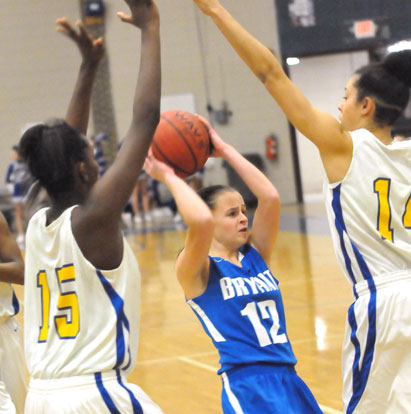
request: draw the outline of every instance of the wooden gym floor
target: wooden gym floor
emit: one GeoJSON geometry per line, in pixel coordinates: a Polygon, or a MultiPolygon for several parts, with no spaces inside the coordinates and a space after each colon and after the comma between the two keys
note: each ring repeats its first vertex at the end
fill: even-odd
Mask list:
{"type": "MultiPolygon", "coordinates": [[[[216,372],[218,368],[218,355],[193,312],[187,305],[174,273],[175,257],[183,245],[185,229],[150,232],[132,232],[126,237],[137,255],[142,275],[142,300],[140,342],[137,366],[128,380],[137,384],[168,414],[212,414],[221,413],[220,403],[221,381],[216,372]]],[[[282,206],[281,229],[271,266],[272,271],[279,280],[285,306],[288,334],[298,361],[296,370],[310,388],[325,414],[342,414],[340,355],[343,338],[346,311],[352,301],[351,289],[338,265],[334,252],[322,203],[299,206],[282,206]]],[[[16,287],[17,294],[22,302],[22,288],[16,287]]],[[[22,324],[22,311],[19,318],[22,324]]]]}

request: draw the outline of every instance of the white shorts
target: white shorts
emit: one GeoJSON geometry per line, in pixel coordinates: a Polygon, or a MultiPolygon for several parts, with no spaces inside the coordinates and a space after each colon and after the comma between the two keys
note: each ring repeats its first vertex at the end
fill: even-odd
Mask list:
{"type": "Polygon", "coordinates": [[[365,281],[355,285],[354,290],[358,297],[349,309],[346,325],[346,330],[342,353],[343,393],[344,412],[348,414],[394,414],[411,413],[411,274],[407,272],[393,275],[381,276],[370,282],[365,281]]]}
{"type": "Polygon", "coordinates": [[[162,414],[161,410],[144,392],[141,388],[134,384],[128,383],[118,370],[96,374],[56,379],[39,380],[31,378],[25,409],[25,414],[103,414],[107,413],[118,414],[162,414]]]}
{"type": "Polygon", "coordinates": [[[26,370],[19,324],[14,317],[7,317],[0,320],[0,414],[23,414],[24,410],[24,404],[27,391],[27,374],[26,370]]]}

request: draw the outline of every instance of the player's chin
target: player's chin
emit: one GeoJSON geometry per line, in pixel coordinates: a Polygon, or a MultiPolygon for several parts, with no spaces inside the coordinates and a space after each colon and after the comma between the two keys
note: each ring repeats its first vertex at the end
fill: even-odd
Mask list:
{"type": "Polygon", "coordinates": [[[248,238],[249,234],[248,230],[239,231],[238,234],[239,239],[243,241],[244,243],[248,238]]]}

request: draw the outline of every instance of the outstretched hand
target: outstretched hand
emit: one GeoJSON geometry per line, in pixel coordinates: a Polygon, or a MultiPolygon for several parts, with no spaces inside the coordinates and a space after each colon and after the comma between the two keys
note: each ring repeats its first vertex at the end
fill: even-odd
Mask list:
{"type": "Polygon", "coordinates": [[[155,158],[150,149],[144,163],[144,167],[143,167],[147,174],[148,174],[153,178],[163,183],[167,174],[171,174],[175,175],[174,171],[171,167],[166,164],[155,158]]]}
{"type": "Polygon", "coordinates": [[[141,29],[151,22],[159,22],[159,13],[156,4],[153,0],[124,0],[128,5],[130,9],[131,15],[128,15],[122,12],[117,12],[117,14],[123,22],[129,23],[141,29]]]}
{"type": "Polygon", "coordinates": [[[103,38],[94,39],[86,29],[83,23],[79,20],[75,23],[78,29],[77,31],[67,19],[65,17],[57,19],[57,26],[56,30],[75,42],[82,56],[84,62],[95,63],[99,63],[104,54],[104,45],[103,38]]]}
{"type": "Polygon", "coordinates": [[[212,15],[221,5],[219,1],[220,0],[194,0],[194,1],[200,10],[207,15],[212,15]]]}
{"type": "Polygon", "coordinates": [[[209,132],[211,140],[212,148],[211,157],[221,157],[223,154],[225,148],[226,148],[228,144],[223,141],[223,140],[212,127],[210,123],[203,117],[197,114],[195,114],[196,117],[203,123],[204,123],[209,132]]]}

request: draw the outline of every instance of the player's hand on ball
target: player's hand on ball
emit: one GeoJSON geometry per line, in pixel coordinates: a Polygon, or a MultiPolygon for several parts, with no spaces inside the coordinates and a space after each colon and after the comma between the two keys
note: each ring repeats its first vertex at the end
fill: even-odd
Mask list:
{"type": "Polygon", "coordinates": [[[152,153],[151,149],[146,158],[144,163],[144,167],[143,167],[147,174],[148,174],[153,178],[161,182],[164,182],[166,175],[171,174],[175,175],[174,171],[171,167],[157,159],[152,153]]]}
{"type": "Polygon", "coordinates": [[[211,144],[212,150],[210,156],[213,157],[220,157],[223,155],[224,149],[228,146],[218,134],[212,127],[210,123],[203,117],[197,114],[195,114],[196,117],[203,123],[204,123],[207,128],[208,129],[211,141],[212,146],[211,144]]]}

